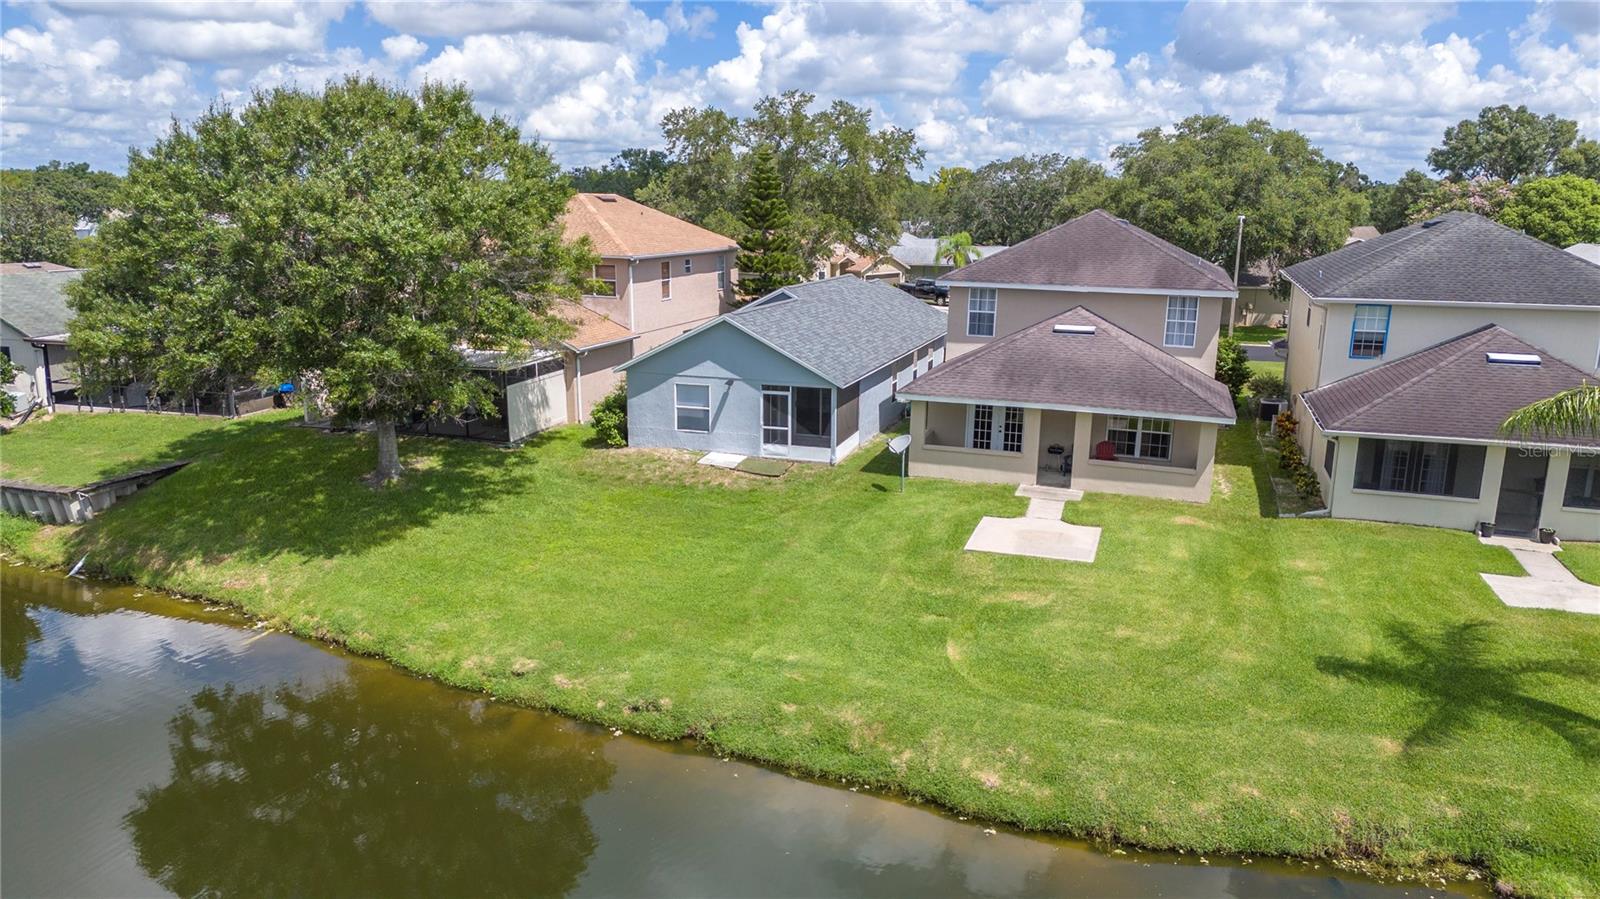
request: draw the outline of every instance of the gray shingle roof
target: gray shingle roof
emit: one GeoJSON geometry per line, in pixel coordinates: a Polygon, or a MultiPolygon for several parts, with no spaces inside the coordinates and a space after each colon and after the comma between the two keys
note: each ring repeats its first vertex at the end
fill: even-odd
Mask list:
{"type": "Polygon", "coordinates": [[[946,334],[946,315],[889,284],[846,276],[788,286],[725,316],[725,320],[812,369],[841,388],[946,334]]]}
{"type": "Polygon", "coordinates": [[[1124,289],[1165,293],[1204,292],[1235,292],[1230,276],[1219,267],[1102,210],[1093,210],[993,255],[940,277],[940,282],[1124,289]]]}
{"type": "Polygon", "coordinates": [[[82,270],[34,271],[0,274],[0,319],[32,340],[66,334],[73,314],[67,304],[65,287],[82,276],[82,270]]]}
{"type": "MultiPolygon", "coordinates": [[[[1491,324],[1393,361],[1301,394],[1323,431],[1488,441],[1509,439],[1499,431],[1501,423],[1515,410],[1595,378],[1587,373],[1526,342],[1501,326],[1491,324]],[[1487,353],[1533,354],[1542,358],[1539,365],[1490,363],[1487,353]]],[[[1600,438],[1561,438],[1535,442],[1600,448],[1600,438]]]]}
{"type": "Polygon", "coordinates": [[[1064,313],[987,344],[932,370],[901,391],[902,397],[939,398],[1070,407],[1078,409],[1128,412],[1161,417],[1179,417],[1234,421],[1235,408],[1225,385],[1079,305],[1064,313]],[[1064,334],[1053,331],[1057,324],[1095,326],[1094,334],[1064,334]]]}
{"type": "Polygon", "coordinates": [[[1600,306],[1600,266],[1474,214],[1452,211],[1429,221],[1393,231],[1287,268],[1284,273],[1312,297],[1451,302],[1600,306]]]}

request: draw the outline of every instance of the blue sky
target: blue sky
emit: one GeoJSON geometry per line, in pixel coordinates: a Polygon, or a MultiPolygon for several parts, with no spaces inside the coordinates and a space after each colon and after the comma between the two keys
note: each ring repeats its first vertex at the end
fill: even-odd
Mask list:
{"type": "Polygon", "coordinates": [[[737,3],[651,2],[543,3],[241,0],[237,2],[50,0],[0,4],[0,152],[7,167],[70,158],[121,171],[129,146],[148,146],[174,116],[188,120],[214,99],[241,103],[253,88],[293,83],[312,88],[343,72],[366,72],[410,86],[434,78],[472,86],[483,109],[504,113],[568,164],[601,162],[623,147],[659,145],[658,119],[673,107],[710,104],[741,113],[763,94],[797,88],[866,105],[879,121],[916,130],[930,167],[976,164],[1021,153],[1060,152],[1102,160],[1140,131],[1200,112],[1264,118],[1302,131],[1331,154],[1385,180],[1419,166],[1446,126],[1490,104],[1511,103],[1575,118],[1590,136],[1600,136],[1600,3],[1048,2],[737,3]]]}

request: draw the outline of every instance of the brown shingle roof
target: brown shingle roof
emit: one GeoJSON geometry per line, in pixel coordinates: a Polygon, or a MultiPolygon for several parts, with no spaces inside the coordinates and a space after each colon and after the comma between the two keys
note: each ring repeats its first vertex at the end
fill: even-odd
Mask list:
{"type": "Polygon", "coordinates": [[[0,263],[0,274],[14,274],[59,272],[74,271],[73,267],[45,261],[37,262],[10,262],[0,263]]]}
{"type": "Polygon", "coordinates": [[[577,193],[568,202],[564,219],[565,235],[569,241],[582,236],[589,237],[597,253],[609,257],[645,256],[737,249],[737,243],[730,238],[615,194],[577,193]]]}
{"type": "Polygon", "coordinates": [[[1033,404],[1087,411],[1126,412],[1157,417],[1185,418],[1233,422],[1236,410],[1225,385],[1079,305],[1064,313],[987,344],[933,370],[900,392],[905,397],[1033,404]],[[1094,334],[1056,334],[1055,325],[1094,326],[1094,334]]]}
{"type": "Polygon", "coordinates": [[[551,310],[557,316],[573,324],[575,329],[573,335],[564,341],[567,346],[579,350],[620,341],[634,336],[632,331],[603,314],[568,300],[556,300],[551,310]]]}
{"type": "Polygon", "coordinates": [[[1093,210],[1011,247],[939,277],[940,282],[1071,287],[1142,291],[1157,293],[1235,292],[1230,276],[1219,267],[1102,210],[1093,210]]]}
{"type": "MultiPolygon", "coordinates": [[[[1591,375],[1526,342],[1504,328],[1491,324],[1393,361],[1301,394],[1323,431],[1463,440],[1507,441],[1500,424],[1517,409],[1595,378],[1591,375]],[[1490,363],[1487,353],[1533,354],[1541,358],[1539,365],[1490,363]]],[[[1587,447],[1600,446],[1600,438],[1541,439],[1532,442],[1587,447]]]]}

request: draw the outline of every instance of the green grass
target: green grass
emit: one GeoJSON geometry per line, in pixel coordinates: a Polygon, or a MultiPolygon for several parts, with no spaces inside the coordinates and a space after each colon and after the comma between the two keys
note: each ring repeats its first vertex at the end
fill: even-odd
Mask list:
{"type": "MultiPolygon", "coordinates": [[[[254,420],[192,433],[172,420],[129,416],[150,430],[140,439],[151,454],[198,460],[79,529],[5,526],[0,537],[35,560],[59,563],[88,551],[94,571],[234,601],[257,614],[457,684],[664,738],[697,734],[715,747],[800,771],[894,787],[970,814],[1041,828],[1207,852],[1369,857],[1403,867],[1469,860],[1531,895],[1600,895],[1600,619],[1504,607],[1477,573],[1521,573],[1509,554],[1458,532],[1357,522],[1274,519],[1261,456],[1247,429],[1230,429],[1219,444],[1217,494],[1207,506],[1095,494],[1067,506],[1066,519],[1105,529],[1092,566],[961,551],[982,515],[1021,515],[1026,504],[1007,487],[915,479],[899,494],[897,460],[877,441],[836,469],[799,465],[777,480],[695,466],[692,454],[589,449],[587,429],[567,428],[514,452],[436,439],[401,442],[412,471],[399,487],[373,492],[358,479],[374,465],[369,436],[322,433],[254,420]]],[[[32,426],[0,439],[0,457],[52,458],[31,445],[52,435],[32,426]]],[[[78,437],[129,424],[97,416],[78,437]]]]}
{"type": "Polygon", "coordinates": [[[221,418],[173,415],[150,416],[139,413],[64,413],[25,426],[25,436],[0,441],[0,476],[55,486],[79,486],[133,470],[160,461],[177,461],[165,454],[171,442],[229,424],[221,418]]]}
{"type": "Polygon", "coordinates": [[[1259,326],[1235,326],[1234,335],[1241,343],[1268,343],[1285,337],[1287,332],[1286,328],[1275,328],[1259,326]]]}
{"type": "Polygon", "coordinates": [[[1581,543],[1568,541],[1563,543],[1561,552],[1556,555],[1578,578],[1592,584],[1600,585],[1600,543],[1581,543]]]}
{"type": "Polygon", "coordinates": [[[1249,361],[1247,364],[1253,374],[1262,373],[1269,373],[1277,375],[1280,378],[1284,377],[1285,369],[1285,363],[1282,361],[1249,361]]]}

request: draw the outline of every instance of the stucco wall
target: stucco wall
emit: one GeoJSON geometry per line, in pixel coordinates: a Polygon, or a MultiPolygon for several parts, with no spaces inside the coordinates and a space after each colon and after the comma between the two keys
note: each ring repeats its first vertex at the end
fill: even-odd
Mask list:
{"type": "Polygon", "coordinates": [[[1399,358],[1488,324],[1498,324],[1530,343],[1583,370],[1594,372],[1600,351],[1600,309],[1569,310],[1391,305],[1389,335],[1384,355],[1376,359],[1349,359],[1349,346],[1355,303],[1326,304],[1327,317],[1317,385],[1325,384],[1399,358]]]}
{"type": "MultiPolygon", "coordinates": [[[[1280,318],[1287,321],[1290,309],[1288,300],[1280,298],[1273,289],[1244,287],[1240,289],[1240,295],[1237,302],[1235,323],[1239,325],[1268,326],[1280,318]]],[[[1222,321],[1225,333],[1229,303],[1226,299],[1222,301],[1222,321]]]]}
{"type": "MultiPolygon", "coordinates": [[[[44,394],[43,352],[32,346],[22,334],[4,323],[0,321],[0,346],[4,346],[13,362],[20,370],[11,383],[18,388],[39,398],[44,394]]],[[[63,352],[60,348],[52,348],[52,357],[57,356],[63,352]]]]}
{"type": "Polygon", "coordinates": [[[908,471],[910,475],[979,482],[1031,484],[1036,482],[1040,409],[1025,409],[1021,453],[965,448],[966,407],[962,405],[913,401],[912,405],[911,435],[913,439],[909,452],[908,471]]]}
{"type": "Polygon", "coordinates": [[[761,448],[760,397],[762,384],[821,387],[831,387],[827,382],[728,324],[718,324],[627,369],[630,445],[730,452],[758,456],[761,448]],[[681,432],[675,426],[674,383],[708,384],[711,401],[711,425],[709,433],[681,432]]]}
{"type": "Polygon", "coordinates": [[[633,264],[631,312],[636,317],[630,326],[638,333],[634,351],[641,354],[727,310],[736,273],[733,269],[733,252],[723,254],[695,254],[641,260],[633,264]],[[716,260],[718,255],[728,258],[728,290],[718,290],[716,260]],[[671,299],[661,299],[661,262],[671,263],[671,299]],[[683,266],[685,258],[692,261],[693,273],[684,275],[683,266]]]}
{"type": "Polygon", "coordinates": [[[1572,454],[1568,453],[1554,453],[1550,458],[1541,516],[1541,527],[1553,528],[1563,540],[1600,541],[1600,510],[1563,506],[1565,490],[1572,454]]]}
{"type": "Polygon", "coordinates": [[[1210,501],[1218,425],[1208,423],[1174,422],[1173,437],[1173,464],[1126,461],[1097,461],[1092,458],[1094,444],[1105,437],[1106,416],[1078,414],[1075,419],[1075,432],[1071,486],[1076,489],[1197,502],[1210,501]]]}
{"type": "Polygon", "coordinates": [[[580,355],[568,350],[566,354],[567,404],[569,421],[587,421],[595,405],[609,393],[622,379],[622,373],[614,371],[614,367],[634,357],[632,342],[624,342],[587,351],[580,355]],[[580,368],[582,373],[580,381],[577,374],[580,368]]]}
{"type": "Polygon", "coordinates": [[[1220,325],[1228,300],[1211,296],[1199,298],[1196,345],[1191,348],[1163,346],[1168,295],[1089,293],[1001,288],[997,290],[996,328],[994,338],[967,336],[967,310],[968,288],[954,286],[950,291],[949,322],[947,353],[952,359],[993,339],[1007,335],[1081,305],[1209,375],[1214,372],[1220,325]]]}

